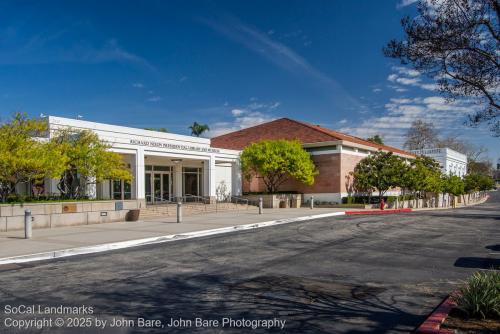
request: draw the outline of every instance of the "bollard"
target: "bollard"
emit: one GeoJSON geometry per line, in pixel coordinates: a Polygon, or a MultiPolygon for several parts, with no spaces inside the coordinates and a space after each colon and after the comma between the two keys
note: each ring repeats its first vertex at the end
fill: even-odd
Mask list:
{"type": "Polygon", "coordinates": [[[25,239],[30,239],[32,236],[32,221],[31,210],[27,209],[25,211],[24,223],[25,225],[25,239]]]}
{"type": "Polygon", "coordinates": [[[261,196],[259,199],[259,214],[262,214],[263,212],[263,199],[261,196]]]}
{"type": "Polygon", "coordinates": [[[310,208],[313,209],[314,209],[314,196],[311,196],[310,201],[310,208]]]}
{"type": "Polygon", "coordinates": [[[177,203],[177,223],[181,223],[182,221],[182,202],[180,201],[178,202],[177,203]]]}

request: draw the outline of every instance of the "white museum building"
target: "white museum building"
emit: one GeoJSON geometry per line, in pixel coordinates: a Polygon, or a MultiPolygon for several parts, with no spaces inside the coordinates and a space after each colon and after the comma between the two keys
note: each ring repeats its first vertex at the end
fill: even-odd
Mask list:
{"type": "MultiPolygon", "coordinates": [[[[89,130],[97,134],[100,139],[107,143],[112,151],[121,154],[133,177],[131,182],[120,180],[108,180],[99,182],[87,189],[88,198],[122,200],[138,200],[152,205],[177,200],[181,197],[183,201],[193,198],[227,199],[228,196],[242,196],[242,178],[239,160],[239,156],[243,147],[226,148],[215,140],[212,146],[211,139],[142,129],[53,116],[46,116],[49,137],[57,136],[59,129],[89,130]]],[[[467,156],[448,148],[434,148],[414,151],[412,153],[431,157],[438,161],[444,173],[463,177],[467,172],[467,156]]],[[[60,180],[46,179],[43,191],[48,194],[59,194],[57,185],[60,180]]],[[[333,169],[341,167],[329,164],[325,175],[330,180],[332,172],[339,173],[333,169]]],[[[318,186],[322,186],[329,181],[318,178],[318,186]]],[[[341,168],[354,168],[356,161],[341,168]]],[[[259,125],[248,130],[259,131],[259,125]]],[[[276,136],[283,136],[279,132],[276,136]]]]}
{"type": "MultiPolygon", "coordinates": [[[[90,130],[97,134],[99,138],[111,146],[111,150],[122,155],[133,176],[133,180],[129,183],[119,180],[111,180],[98,183],[90,190],[89,197],[121,200],[132,199],[143,200],[150,204],[168,201],[181,197],[193,197],[202,196],[214,199],[218,196],[241,195],[241,175],[239,165],[239,157],[240,151],[210,147],[210,139],[106,124],[52,116],[47,116],[49,131],[49,136],[55,136],[60,128],[69,128],[77,130],[90,130]]],[[[57,180],[45,180],[45,193],[58,193],[57,180]]]]}
{"type": "Polygon", "coordinates": [[[467,173],[467,164],[468,160],[466,155],[453,150],[449,148],[431,148],[429,149],[414,150],[410,152],[418,155],[422,155],[430,157],[437,161],[440,165],[443,173],[449,175],[455,175],[461,177],[465,176],[467,173]]]}

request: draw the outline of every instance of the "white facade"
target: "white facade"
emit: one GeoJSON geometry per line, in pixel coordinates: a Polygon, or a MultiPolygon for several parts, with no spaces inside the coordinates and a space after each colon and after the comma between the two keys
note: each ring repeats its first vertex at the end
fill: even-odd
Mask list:
{"type": "Polygon", "coordinates": [[[449,148],[435,148],[431,149],[413,150],[412,152],[418,155],[424,155],[432,158],[439,162],[443,173],[449,175],[455,175],[461,177],[467,174],[467,156],[463,154],[453,150],[449,148]]]}
{"type": "MultiPolygon", "coordinates": [[[[68,128],[79,130],[90,130],[97,134],[100,139],[111,145],[111,150],[121,154],[133,175],[133,180],[130,184],[117,180],[113,180],[102,182],[96,185],[95,196],[99,198],[130,199],[144,200],[149,203],[168,201],[184,196],[201,196],[213,198],[232,195],[236,196],[241,194],[241,175],[239,165],[239,157],[240,151],[215,148],[210,147],[210,139],[140,129],[51,116],[47,116],[51,137],[57,135],[57,129],[68,128]]],[[[46,184],[46,193],[57,193],[57,181],[49,180],[46,184]]]]}

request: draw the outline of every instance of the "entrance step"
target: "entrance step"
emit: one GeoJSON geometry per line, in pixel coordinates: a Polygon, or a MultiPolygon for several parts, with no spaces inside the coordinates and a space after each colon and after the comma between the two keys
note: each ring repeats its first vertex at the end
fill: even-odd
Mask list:
{"type": "MultiPolygon", "coordinates": [[[[196,203],[183,203],[182,208],[184,216],[197,215],[195,214],[213,213],[217,212],[237,210],[239,211],[256,209],[256,206],[222,202],[224,203],[214,203],[210,204],[196,203]]],[[[162,217],[175,217],[177,213],[177,204],[159,204],[157,205],[148,205],[140,211],[140,219],[143,220],[162,217]]]]}

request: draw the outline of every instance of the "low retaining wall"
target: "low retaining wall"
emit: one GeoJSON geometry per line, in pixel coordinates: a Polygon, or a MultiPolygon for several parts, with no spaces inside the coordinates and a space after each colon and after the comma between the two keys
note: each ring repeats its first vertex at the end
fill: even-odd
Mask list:
{"type": "Polygon", "coordinates": [[[117,201],[112,200],[108,201],[94,201],[72,202],[36,203],[14,204],[0,204],[0,232],[24,229],[24,213],[27,209],[31,210],[33,228],[49,228],[67,226],[95,224],[120,221],[124,221],[128,212],[133,209],[139,209],[145,207],[144,201],[136,200],[131,200],[117,201]]]}
{"type": "Polygon", "coordinates": [[[460,207],[472,205],[482,201],[487,194],[484,192],[479,192],[458,196],[438,194],[440,196],[425,198],[427,199],[408,200],[395,202],[389,203],[391,204],[386,203],[386,208],[447,208],[460,207]]]}
{"type": "Polygon", "coordinates": [[[252,194],[248,195],[245,195],[241,197],[248,199],[250,203],[254,205],[258,205],[259,199],[262,198],[263,200],[263,208],[300,208],[302,203],[302,194],[252,194]]]}

